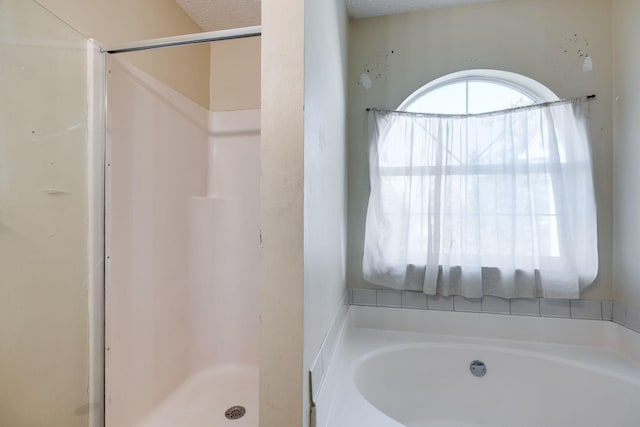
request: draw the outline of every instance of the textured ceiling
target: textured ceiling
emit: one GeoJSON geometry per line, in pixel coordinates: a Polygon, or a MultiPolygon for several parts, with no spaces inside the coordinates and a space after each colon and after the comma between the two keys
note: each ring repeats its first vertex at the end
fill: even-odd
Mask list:
{"type": "Polygon", "coordinates": [[[175,0],[195,22],[205,31],[212,31],[233,28],[260,25],[261,9],[261,4],[260,0],[175,0]]]}
{"type": "MultiPolygon", "coordinates": [[[[210,31],[249,26],[260,25],[261,7],[261,0],[175,0],[197,24],[205,31],[210,31]]],[[[441,8],[489,2],[497,0],[346,0],[349,16],[353,18],[360,18],[376,16],[398,14],[430,9],[441,8]]]]}
{"type": "Polygon", "coordinates": [[[450,7],[495,1],[497,0],[346,0],[349,17],[358,18],[406,13],[423,10],[450,7]]]}

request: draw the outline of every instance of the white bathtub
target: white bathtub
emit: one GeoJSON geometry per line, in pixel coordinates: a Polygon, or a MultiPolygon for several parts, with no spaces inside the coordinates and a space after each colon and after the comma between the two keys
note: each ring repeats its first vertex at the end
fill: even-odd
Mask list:
{"type": "Polygon", "coordinates": [[[318,427],[478,427],[640,427],[640,335],[611,322],[401,309],[351,306],[346,327],[318,398],[318,427]],[[474,360],[483,360],[488,370],[484,377],[476,377],[470,372],[469,365],[474,360]]]}

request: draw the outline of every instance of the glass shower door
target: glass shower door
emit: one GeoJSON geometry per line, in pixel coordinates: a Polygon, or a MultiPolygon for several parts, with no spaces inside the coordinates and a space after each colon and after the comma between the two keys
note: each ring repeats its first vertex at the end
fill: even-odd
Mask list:
{"type": "Polygon", "coordinates": [[[70,427],[99,426],[102,421],[102,295],[103,248],[102,136],[100,102],[102,79],[100,62],[102,57],[86,39],[31,0],[0,0],[0,426],[14,427],[59,426],[70,427]]]}

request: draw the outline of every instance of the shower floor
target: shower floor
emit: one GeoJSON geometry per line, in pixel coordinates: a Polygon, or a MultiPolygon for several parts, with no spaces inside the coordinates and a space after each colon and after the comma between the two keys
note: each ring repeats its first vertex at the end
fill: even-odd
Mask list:
{"type": "Polygon", "coordinates": [[[258,368],[251,366],[226,365],[212,368],[197,374],[190,378],[163,401],[139,423],[136,427],[217,427],[221,426],[248,427],[256,427],[258,423],[258,368]],[[245,406],[246,414],[240,419],[230,420],[225,417],[225,411],[229,408],[236,405],[245,406]]]}

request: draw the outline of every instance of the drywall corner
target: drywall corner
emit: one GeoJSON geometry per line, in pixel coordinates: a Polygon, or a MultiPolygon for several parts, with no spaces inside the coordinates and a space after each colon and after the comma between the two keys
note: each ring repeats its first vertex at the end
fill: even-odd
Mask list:
{"type": "Polygon", "coordinates": [[[303,154],[304,56],[304,3],[294,0],[274,0],[262,3],[262,17],[261,148],[261,227],[260,352],[260,427],[300,427],[302,416],[302,398],[303,370],[302,366],[303,334],[303,154]]]}

